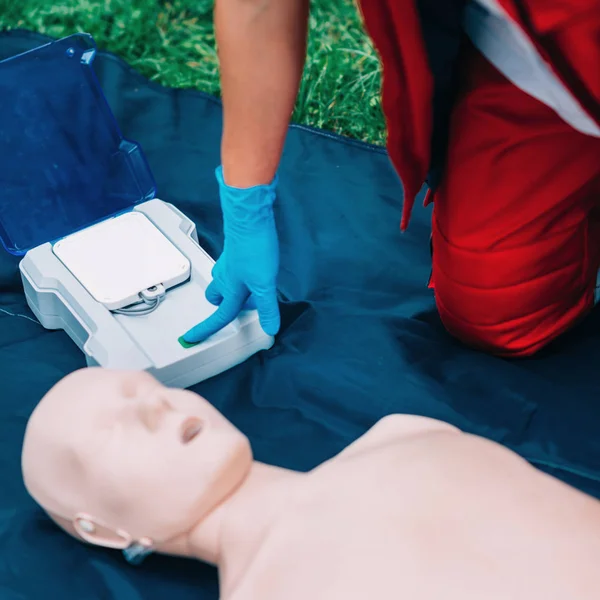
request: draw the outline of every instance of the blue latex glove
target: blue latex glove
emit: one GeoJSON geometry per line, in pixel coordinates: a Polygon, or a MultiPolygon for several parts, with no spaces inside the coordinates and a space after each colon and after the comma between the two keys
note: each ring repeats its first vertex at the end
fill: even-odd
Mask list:
{"type": "Polygon", "coordinates": [[[279,246],[273,211],[277,181],[277,176],[271,184],[242,189],[229,187],[224,181],[221,166],[215,171],[219,186],[224,228],[224,248],[212,271],[213,279],[206,291],[206,300],[219,307],[211,316],[184,334],[183,341],[192,344],[203,341],[233,321],[244,308],[255,307],[258,311],[261,326],[267,335],[276,335],[280,326],[280,317],[277,299],[276,282],[279,266],[279,246]]]}

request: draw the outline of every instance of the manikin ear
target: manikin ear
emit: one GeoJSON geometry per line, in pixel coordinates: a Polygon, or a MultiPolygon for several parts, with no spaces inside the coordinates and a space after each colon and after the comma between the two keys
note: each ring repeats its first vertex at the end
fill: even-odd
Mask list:
{"type": "Polygon", "coordinates": [[[144,537],[137,540],[133,540],[132,536],[126,532],[120,529],[108,526],[94,517],[86,513],[78,513],[73,520],[71,524],[77,535],[83,540],[93,545],[114,549],[121,550],[127,562],[133,565],[139,565],[147,556],[153,552],[153,543],[150,538],[144,537]]]}
{"type": "Polygon", "coordinates": [[[73,520],[73,526],[78,535],[85,541],[91,544],[108,548],[123,550],[129,547],[132,543],[132,537],[126,532],[122,530],[113,528],[101,522],[91,515],[84,513],[78,513],[73,520]]]}

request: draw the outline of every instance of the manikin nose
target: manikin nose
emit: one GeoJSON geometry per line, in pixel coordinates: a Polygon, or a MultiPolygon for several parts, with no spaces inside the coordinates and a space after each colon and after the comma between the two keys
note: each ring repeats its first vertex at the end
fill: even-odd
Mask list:
{"type": "Polygon", "coordinates": [[[165,414],[173,410],[173,408],[167,400],[160,395],[145,399],[139,402],[137,406],[137,410],[142,423],[151,431],[156,431],[160,425],[162,419],[164,418],[165,414]]]}

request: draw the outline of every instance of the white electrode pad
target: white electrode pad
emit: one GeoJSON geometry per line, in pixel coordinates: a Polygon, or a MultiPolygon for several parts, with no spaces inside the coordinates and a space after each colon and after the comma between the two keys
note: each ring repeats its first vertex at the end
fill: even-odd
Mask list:
{"type": "Polygon", "coordinates": [[[117,310],[140,301],[139,293],[161,284],[166,290],[187,280],[190,275],[190,262],[142,212],[131,211],[73,234],[53,244],[53,252],[65,266],[96,300],[111,310],[117,310]]]}

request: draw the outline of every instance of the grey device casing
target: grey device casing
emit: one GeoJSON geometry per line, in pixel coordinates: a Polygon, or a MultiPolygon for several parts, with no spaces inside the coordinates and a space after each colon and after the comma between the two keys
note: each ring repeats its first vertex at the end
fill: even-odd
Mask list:
{"type": "Polygon", "coordinates": [[[134,206],[133,210],[142,212],[190,261],[191,273],[188,281],[168,290],[164,301],[151,314],[134,316],[111,313],[103,304],[96,301],[54,254],[51,243],[45,243],[28,251],[19,266],[28,305],[43,327],[53,330],[64,330],[84,354],[88,366],[98,366],[111,369],[146,370],[166,386],[186,388],[223,372],[241,363],[259,351],[270,349],[275,339],[265,334],[260,325],[257,311],[245,311],[232,323],[204,342],[185,349],[177,339],[191,327],[211,314],[216,308],[205,299],[205,291],[210,281],[214,261],[199,245],[195,224],[173,205],[155,198],[134,206]]]}

